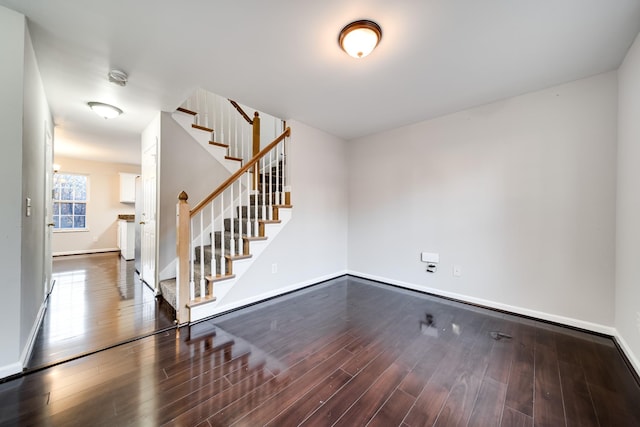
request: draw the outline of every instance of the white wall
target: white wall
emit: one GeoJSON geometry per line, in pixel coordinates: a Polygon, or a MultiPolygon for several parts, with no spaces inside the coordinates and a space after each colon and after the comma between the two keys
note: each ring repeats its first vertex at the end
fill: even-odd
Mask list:
{"type": "Polygon", "coordinates": [[[251,267],[238,281],[224,298],[225,307],[251,301],[337,276],[346,273],[347,247],[347,210],[348,204],[346,143],[340,139],[296,121],[286,121],[292,131],[289,143],[292,184],[291,195],[293,208],[292,218],[251,267]],[[272,266],[277,263],[277,273],[272,274],[272,266]]]}
{"type": "Polygon", "coordinates": [[[119,214],[134,214],[134,205],[119,202],[120,182],[119,173],[141,173],[140,166],[136,165],[91,161],[80,159],[56,156],[54,161],[61,165],[60,173],[88,174],[89,190],[87,206],[87,223],[88,231],[58,232],[53,232],[52,247],[54,255],[97,252],[113,250],[117,250],[117,218],[119,214]]]}
{"type": "Polygon", "coordinates": [[[640,37],[638,35],[618,72],[619,87],[618,122],[618,174],[617,195],[616,274],[615,324],[619,338],[638,372],[640,372],[640,268],[640,197],[640,42],[640,37]]]}
{"type": "Polygon", "coordinates": [[[2,209],[0,209],[0,268],[3,273],[3,299],[12,303],[6,304],[0,312],[0,324],[6,325],[0,329],[0,378],[19,372],[22,368],[19,362],[21,348],[20,343],[21,328],[15,326],[21,319],[20,311],[21,301],[21,255],[21,224],[23,211],[22,194],[22,152],[23,76],[25,20],[24,16],[0,6],[0,57],[2,61],[0,68],[0,126],[2,137],[0,163],[0,182],[12,184],[4,186],[2,209]]]}
{"type": "Polygon", "coordinates": [[[11,303],[4,306],[0,316],[0,321],[5,326],[0,332],[0,378],[20,372],[27,360],[38,325],[38,319],[44,308],[44,283],[43,260],[45,224],[44,190],[45,132],[53,133],[52,121],[42,84],[31,40],[24,16],[0,6],[0,55],[2,62],[0,69],[0,79],[3,83],[0,89],[0,128],[2,132],[2,155],[0,159],[0,178],[5,185],[2,208],[0,212],[0,267],[3,272],[3,298],[11,303]],[[31,215],[26,217],[25,200],[28,196],[32,201],[31,215]]]}
{"type": "Polygon", "coordinates": [[[31,349],[31,343],[35,338],[40,317],[44,311],[44,280],[45,276],[43,258],[44,250],[44,237],[46,230],[45,189],[45,165],[46,133],[53,135],[52,119],[45,94],[30,36],[28,30],[24,33],[25,41],[24,70],[24,96],[22,159],[22,199],[32,198],[31,216],[22,218],[22,244],[21,253],[22,257],[21,290],[21,329],[20,334],[21,360],[25,363],[31,349]]]}
{"type": "Polygon", "coordinates": [[[176,207],[179,194],[184,190],[188,195],[191,208],[207,196],[232,174],[211,155],[172,118],[170,113],[161,113],[161,125],[162,141],[160,149],[160,157],[162,161],[160,181],[160,193],[159,233],[159,251],[158,268],[160,280],[176,277],[175,261],[176,257],[176,207]]]}
{"type": "Polygon", "coordinates": [[[349,143],[349,270],[356,274],[586,328],[611,333],[614,322],[614,265],[617,83],[615,72],[611,72],[360,139],[349,143]],[[419,261],[420,251],[440,252],[441,260],[437,274],[425,273],[425,264],[419,261]],[[461,266],[462,277],[452,277],[452,265],[461,266]]]}

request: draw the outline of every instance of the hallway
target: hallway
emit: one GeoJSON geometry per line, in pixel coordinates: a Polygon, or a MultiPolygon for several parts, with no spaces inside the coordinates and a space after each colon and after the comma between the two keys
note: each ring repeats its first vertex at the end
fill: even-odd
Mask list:
{"type": "Polygon", "coordinates": [[[50,296],[48,306],[41,324],[27,369],[29,370],[61,362],[165,329],[173,326],[173,315],[148,286],[141,282],[135,270],[133,261],[124,261],[117,252],[97,254],[70,256],[54,258],[53,265],[53,277],[55,284],[50,296]]]}

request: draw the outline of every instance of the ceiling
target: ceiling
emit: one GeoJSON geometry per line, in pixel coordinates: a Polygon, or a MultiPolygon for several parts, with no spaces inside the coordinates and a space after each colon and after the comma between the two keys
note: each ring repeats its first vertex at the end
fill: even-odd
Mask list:
{"type": "Polygon", "coordinates": [[[640,0],[547,0],[525,1],[501,0],[362,0],[284,1],[244,0],[233,1],[211,0],[0,0],[0,4],[26,15],[46,93],[56,124],[56,154],[98,160],[140,163],[140,134],[158,110],[172,111],[198,86],[278,117],[300,121],[347,140],[413,123],[489,102],[616,69],[640,29],[640,0]],[[382,26],[383,38],[376,51],[360,61],[347,56],[337,45],[338,32],[345,24],[358,19],[372,19],[382,26]],[[107,102],[122,108],[124,115],[106,122],[88,109],[87,101],[107,102]],[[108,83],[107,72],[114,67],[129,73],[129,84],[124,88],[108,83]]]}

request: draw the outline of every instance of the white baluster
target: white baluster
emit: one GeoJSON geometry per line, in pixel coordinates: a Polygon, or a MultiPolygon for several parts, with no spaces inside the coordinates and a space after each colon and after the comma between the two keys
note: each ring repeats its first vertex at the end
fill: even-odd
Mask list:
{"type": "Polygon", "coordinates": [[[279,157],[280,179],[281,184],[280,189],[280,195],[281,199],[280,202],[281,204],[285,204],[284,197],[284,144],[282,141],[279,145],[280,152],[279,157]]]}
{"type": "Polygon", "coordinates": [[[233,211],[234,207],[234,185],[232,184],[229,186],[230,190],[230,205],[231,209],[229,210],[230,214],[230,254],[231,256],[235,255],[235,228],[233,211]]]}
{"type": "Polygon", "coordinates": [[[261,162],[260,173],[261,180],[262,186],[262,201],[263,199],[262,208],[262,219],[264,220],[268,219],[266,216],[266,202],[267,204],[266,197],[265,175],[265,159],[264,157],[259,161],[261,162]]]}
{"type": "Polygon", "coordinates": [[[209,261],[211,264],[211,277],[216,277],[216,240],[215,219],[216,219],[214,205],[215,207],[215,200],[211,200],[211,224],[210,228],[211,232],[211,258],[209,261]]]}
{"type": "MultiPolygon", "coordinates": [[[[194,261],[195,255],[194,257],[193,243],[192,245],[193,239],[193,235],[195,227],[194,226],[194,218],[191,218],[190,231],[189,245],[190,271],[189,291],[190,299],[193,300],[195,292],[195,272],[194,261]]],[[[179,290],[176,287],[176,299],[177,303],[183,303],[178,301],[179,290]]]]}
{"type": "Polygon", "coordinates": [[[196,93],[196,110],[194,110],[198,113],[195,117],[195,121],[197,125],[200,125],[201,119],[201,100],[202,92],[199,88],[196,93]]]}
{"type": "MultiPolygon", "coordinates": [[[[228,140],[228,144],[231,145],[231,139],[232,138],[231,131],[231,121],[230,123],[231,117],[231,107],[230,103],[227,103],[227,124],[228,134],[227,136],[228,140]]],[[[229,153],[231,153],[231,150],[229,150],[229,153]]]]}
{"type": "Polygon", "coordinates": [[[203,104],[204,112],[204,126],[209,128],[209,92],[207,91],[205,92],[204,93],[204,106],[203,104]]]}
{"type": "Polygon", "coordinates": [[[238,207],[234,210],[238,212],[238,216],[239,224],[238,231],[239,239],[237,245],[238,253],[242,253],[242,247],[241,245],[244,227],[244,223],[242,213],[242,187],[241,178],[238,178],[237,182],[238,184],[238,207]]]}
{"type": "Polygon", "coordinates": [[[274,191],[273,176],[272,172],[273,168],[273,159],[272,157],[273,151],[272,149],[269,153],[269,165],[268,170],[269,184],[269,206],[268,211],[272,216],[273,208],[272,210],[274,191]]]}
{"type": "Polygon", "coordinates": [[[275,168],[276,191],[276,204],[281,205],[282,203],[281,195],[280,180],[280,172],[279,151],[280,143],[274,147],[276,161],[275,168]]]}
{"type": "Polygon", "coordinates": [[[241,123],[241,139],[240,137],[241,143],[241,154],[240,156],[243,160],[243,165],[246,160],[245,155],[245,141],[244,132],[245,126],[244,119],[241,123]]]}
{"type": "Polygon", "coordinates": [[[253,235],[251,231],[251,218],[250,211],[251,205],[250,201],[251,185],[251,175],[248,170],[245,174],[246,178],[246,214],[245,212],[246,218],[246,236],[249,237],[253,235]]]}
{"type": "Polygon", "coordinates": [[[217,124],[217,95],[213,94],[212,97],[212,106],[211,104],[212,112],[212,119],[213,123],[214,135],[213,141],[216,142],[218,139],[217,135],[219,130],[217,124]]]}
{"type": "Polygon", "coordinates": [[[220,226],[221,234],[221,247],[220,252],[221,250],[220,267],[221,275],[226,275],[226,263],[224,258],[225,252],[225,244],[226,246],[225,238],[224,215],[224,191],[220,195],[220,203],[221,209],[220,214],[220,218],[221,228],[220,226]]]}
{"type": "Polygon", "coordinates": [[[224,114],[223,109],[224,111],[224,106],[222,103],[220,106],[219,114],[220,119],[219,123],[220,131],[219,137],[220,135],[220,139],[218,142],[222,143],[226,143],[225,137],[224,124],[224,114]]]}
{"type": "MultiPolygon", "coordinates": [[[[258,180],[257,172],[258,174],[258,168],[252,168],[254,172],[254,176],[252,178],[252,184],[251,186],[254,197],[253,210],[253,226],[254,224],[253,232],[253,236],[257,235],[258,227],[258,205],[259,193],[258,188],[253,189],[253,183],[255,182],[257,186],[258,180]]],[[[256,165],[260,165],[257,162],[256,165]]]]}
{"type": "Polygon", "coordinates": [[[277,138],[277,136],[282,132],[278,132],[278,119],[275,117],[273,117],[274,127],[273,125],[274,136],[273,134],[273,139],[277,138]]]}
{"type": "Polygon", "coordinates": [[[284,192],[288,191],[288,187],[290,186],[290,172],[288,162],[288,137],[285,137],[282,142],[283,146],[283,190],[284,192]]]}
{"type": "Polygon", "coordinates": [[[199,282],[200,290],[200,296],[202,299],[205,295],[205,285],[206,281],[205,276],[205,266],[206,262],[204,258],[204,211],[199,214],[200,218],[200,239],[199,237],[200,245],[200,284],[199,282]]]}
{"type": "Polygon", "coordinates": [[[234,157],[238,158],[238,114],[234,114],[233,116],[234,126],[234,157]]]}

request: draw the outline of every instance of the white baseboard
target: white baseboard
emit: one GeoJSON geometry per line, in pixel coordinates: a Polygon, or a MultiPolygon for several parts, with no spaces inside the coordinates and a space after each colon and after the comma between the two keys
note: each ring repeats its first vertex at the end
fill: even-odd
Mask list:
{"type": "Polygon", "coordinates": [[[214,309],[211,313],[207,313],[207,317],[210,316],[215,315],[263,301],[272,298],[316,284],[339,277],[346,275],[348,271],[340,271],[334,273],[301,282],[254,296],[245,299],[232,302],[225,304],[216,305],[214,309]]]}
{"type": "Polygon", "coordinates": [[[640,376],[640,361],[635,355],[628,344],[620,334],[616,331],[615,338],[619,345],[622,350],[636,372],[637,375],[640,376]]]}
{"type": "Polygon", "coordinates": [[[78,255],[93,254],[99,253],[116,252],[120,252],[120,248],[103,248],[99,249],[91,249],[83,250],[65,251],[55,252],[51,255],[54,257],[59,256],[78,255]]]}
{"type": "Polygon", "coordinates": [[[37,335],[39,329],[45,314],[47,308],[48,302],[48,298],[45,298],[41,305],[34,323],[29,334],[28,339],[26,345],[21,354],[20,361],[23,367],[27,365],[33,349],[37,335]]]}
{"type": "Polygon", "coordinates": [[[613,327],[572,318],[529,309],[523,307],[515,306],[455,293],[444,291],[415,284],[355,271],[349,271],[348,274],[397,286],[409,289],[428,293],[469,303],[509,312],[578,328],[594,332],[611,336],[616,336],[616,331],[613,327]]]}

